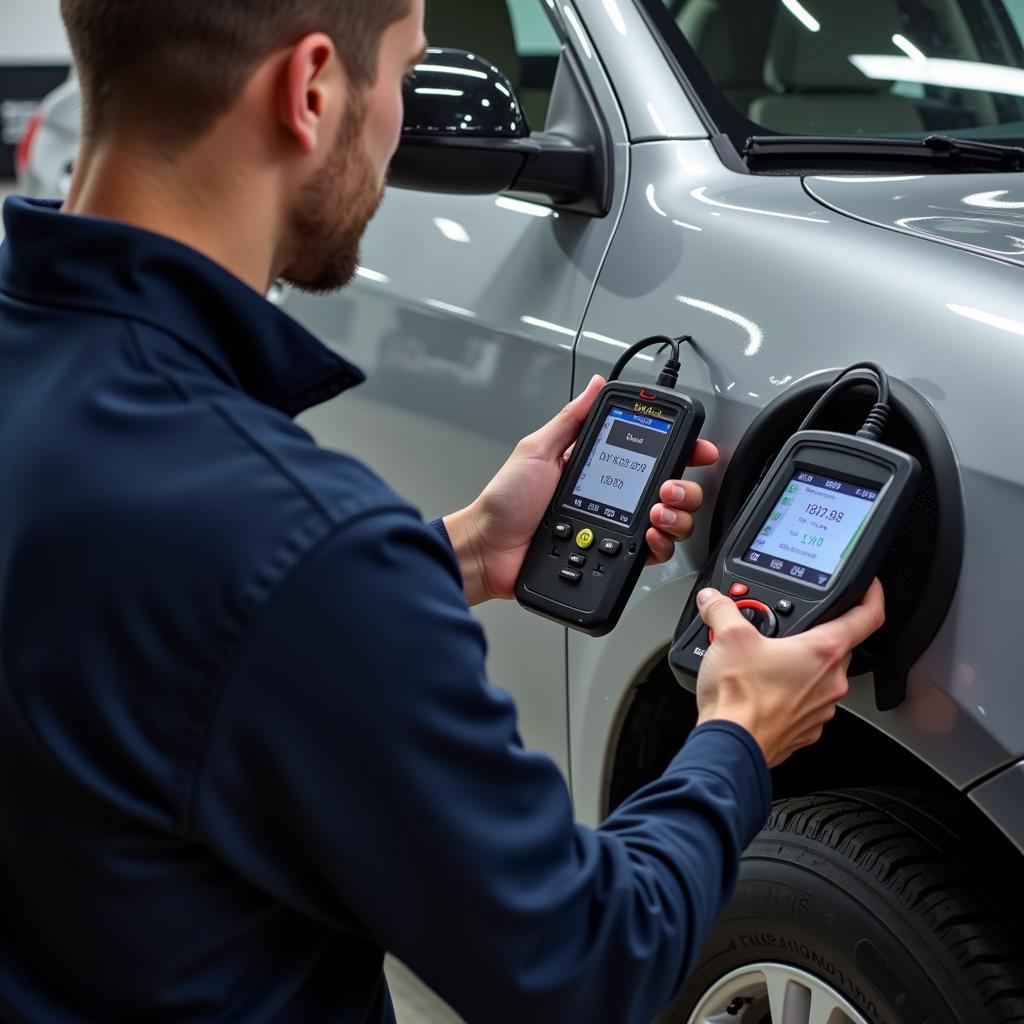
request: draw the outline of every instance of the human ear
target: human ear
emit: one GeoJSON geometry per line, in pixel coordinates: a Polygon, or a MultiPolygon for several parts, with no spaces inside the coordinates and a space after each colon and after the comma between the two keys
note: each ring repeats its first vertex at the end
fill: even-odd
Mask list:
{"type": "Polygon", "coordinates": [[[279,118],[283,127],[297,142],[303,153],[312,153],[319,147],[325,124],[336,119],[327,116],[343,102],[347,83],[333,41],[325,33],[312,33],[295,44],[288,54],[278,85],[279,118]]]}

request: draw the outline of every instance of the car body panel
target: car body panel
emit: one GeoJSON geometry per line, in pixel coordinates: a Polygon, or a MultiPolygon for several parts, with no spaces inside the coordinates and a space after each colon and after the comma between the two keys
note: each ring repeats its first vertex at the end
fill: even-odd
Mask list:
{"type": "MultiPolygon", "coordinates": [[[[377,470],[396,490],[416,501],[429,519],[471,503],[519,440],[557,412],[571,396],[572,349],[617,221],[617,214],[594,218],[506,198],[454,196],[391,189],[364,239],[358,281],[331,301],[286,290],[282,306],[369,375],[365,385],[301,418],[320,443],[355,454],[377,470]]],[[[568,769],[568,728],[565,686],[565,629],[505,602],[491,602],[475,610],[489,634],[489,677],[516,695],[524,741],[551,754],[566,774],[568,769]]],[[[588,72],[615,151],[613,210],[621,209],[629,161],[627,138],[609,85],[595,62],[588,72]]]]}
{"type": "MultiPolygon", "coordinates": [[[[577,0],[576,7],[585,30],[597,51],[614,86],[631,142],[667,138],[707,138],[709,131],[683,95],[677,77],[665,59],[659,43],[651,33],[644,18],[632,0],[577,0]]],[[[580,23],[567,3],[563,8],[570,26],[580,23]]]]}
{"type": "MultiPolygon", "coordinates": [[[[873,358],[919,391],[933,405],[949,432],[961,463],[967,515],[965,571],[942,631],[911,673],[909,701],[894,713],[878,713],[868,680],[856,683],[844,706],[913,752],[959,788],[1024,754],[1024,705],[1011,681],[1018,675],[1014,652],[999,635],[999,620],[987,624],[977,610],[989,607],[1000,583],[1024,572],[1018,525],[1024,518],[1024,471],[1007,418],[1019,406],[1024,350],[1008,330],[962,314],[966,306],[1024,321],[1019,269],[965,252],[891,232],[879,259],[879,229],[822,209],[802,188],[800,178],[744,176],[722,168],[708,142],[660,142],[634,146],[629,198],[584,326],[576,358],[576,386],[615,356],[606,338],[627,342],[653,334],[694,334],[699,351],[685,354],[679,387],[702,401],[709,412],[704,435],[723,442],[725,459],[758,410],[792,382],[826,368],[873,358]],[[936,338],[958,339],[936,349],[936,338]]],[[[707,554],[705,520],[693,541],[681,547],[670,566],[648,571],[614,634],[599,640],[569,637],[570,711],[574,736],[612,735],[624,692],[617,650],[632,651],[634,672],[653,653],[648,619],[656,603],[663,644],[671,636],[669,608],[681,610],[687,586],[707,554]]],[[[605,774],[610,753],[585,744],[573,747],[573,775],[578,788],[605,774]]],[[[709,508],[715,499],[720,470],[692,473],[706,488],[709,508]]],[[[654,363],[637,362],[626,376],[642,382],[654,380],[654,363]]],[[[581,802],[594,813],[593,795],[581,802]]]]}
{"type": "Polygon", "coordinates": [[[1020,761],[970,790],[969,795],[972,801],[985,812],[990,819],[1003,824],[1003,831],[1021,853],[1024,853],[1024,814],[1022,810],[1021,794],[1024,790],[1024,761],[1020,761]]]}
{"type": "Polygon", "coordinates": [[[807,192],[831,210],[865,222],[1015,264],[1024,267],[1024,186],[1016,174],[989,174],[878,177],[874,178],[810,177],[805,182],[807,192]]]}

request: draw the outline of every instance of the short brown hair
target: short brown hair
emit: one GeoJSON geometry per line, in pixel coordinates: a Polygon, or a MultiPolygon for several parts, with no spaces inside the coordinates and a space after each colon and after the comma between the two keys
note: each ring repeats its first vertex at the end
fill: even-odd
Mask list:
{"type": "Polygon", "coordinates": [[[144,118],[164,142],[184,144],[198,136],[231,106],[260,62],[277,50],[313,32],[323,31],[333,39],[352,82],[359,89],[374,83],[381,37],[387,28],[410,12],[410,0],[60,0],[81,85],[83,104],[83,132],[90,139],[103,134],[122,112],[144,118]]]}

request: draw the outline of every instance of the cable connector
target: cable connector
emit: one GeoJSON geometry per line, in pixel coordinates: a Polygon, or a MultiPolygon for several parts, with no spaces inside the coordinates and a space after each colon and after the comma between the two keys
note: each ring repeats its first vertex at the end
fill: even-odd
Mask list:
{"type": "Polygon", "coordinates": [[[875,441],[880,441],[886,427],[890,413],[890,383],[887,373],[878,365],[871,362],[861,362],[846,368],[834,380],[832,384],[818,400],[799,426],[798,431],[810,429],[824,409],[841,393],[858,386],[865,381],[857,374],[867,374],[876,386],[877,400],[856,436],[875,441]]]}
{"type": "Polygon", "coordinates": [[[878,402],[873,407],[863,425],[858,431],[856,436],[874,441],[880,441],[888,421],[890,413],[890,409],[888,405],[878,402]]]}
{"type": "Polygon", "coordinates": [[[667,336],[654,336],[636,343],[628,348],[617,361],[608,377],[609,381],[618,380],[626,365],[638,354],[646,348],[657,347],[662,350],[667,347],[671,349],[671,355],[666,361],[658,377],[657,386],[675,389],[681,367],[680,356],[680,348],[682,344],[693,343],[693,338],[687,334],[678,338],[671,338],[667,336]]]}
{"type": "Polygon", "coordinates": [[[670,357],[665,363],[661,371],[657,380],[657,386],[675,389],[681,367],[681,362],[676,358],[670,357]]]}

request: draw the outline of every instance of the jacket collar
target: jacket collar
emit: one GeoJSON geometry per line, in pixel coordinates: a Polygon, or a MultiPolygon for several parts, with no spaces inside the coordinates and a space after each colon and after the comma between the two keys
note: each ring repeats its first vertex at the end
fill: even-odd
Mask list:
{"type": "Polygon", "coordinates": [[[12,197],[4,203],[3,216],[8,238],[0,250],[0,293],[32,303],[101,312],[151,325],[175,337],[182,344],[198,352],[218,376],[259,400],[293,416],[364,381],[363,372],[325,346],[297,322],[217,264],[188,247],[162,236],[120,222],[60,213],[59,204],[12,197]]]}

